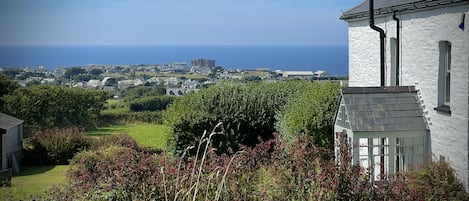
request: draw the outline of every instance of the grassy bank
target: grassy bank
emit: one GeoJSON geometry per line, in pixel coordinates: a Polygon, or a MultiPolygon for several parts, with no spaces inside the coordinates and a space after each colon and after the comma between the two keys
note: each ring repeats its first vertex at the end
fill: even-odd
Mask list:
{"type": "Polygon", "coordinates": [[[37,197],[44,196],[46,190],[56,184],[60,184],[65,182],[66,180],[65,174],[68,169],[68,165],[59,165],[55,166],[36,166],[22,167],[21,172],[18,174],[13,176],[12,181],[12,187],[4,187],[0,188],[0,198],[4,198],[1,200],[31,200],[32,197],[37,197]]]}
{"type": "Polygon", "coordinates": [[[152,147],[156,148],[165,149],[166,147],[166,142],[167,136],[165,132],[166,127],[164,125],[146,124],[128,124],[124,125],[113,125],[106,127],[100,127],[93,131],[90,131],[87,133],[93,136],[98,136],[111,134],[126,133],[136,140],[139,144],[139,145],[152,147]]]}

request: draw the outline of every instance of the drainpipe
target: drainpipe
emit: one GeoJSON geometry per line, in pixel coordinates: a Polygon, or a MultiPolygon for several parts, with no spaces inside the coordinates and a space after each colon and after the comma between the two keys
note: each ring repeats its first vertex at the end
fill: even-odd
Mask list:
{"type": "Polygon", "coordinates": [[[385,33],[384,30],[378,27],[374,24],[374,0],[369,0],[369,11],[370,15],[369,24],[370,28],[380,33],[380,65],[381,77],[381,81],[380,86],[384,87],[385,85],[385,60],[384,56],[385,52],[384,53],[385,46],[384,42],[385,37],[385,33]]]}
{"type": "Polygon", "coordinates": [[[393,16],[393,20],[395,20],[397,24],[396,27],[396,37],[397,35],[396,43],[397,41],[396,50],[396,85],[399,86],[399,80],[400,74],[399,76],[400,70],[400,20],[396,15],[397,11],[394,11],[393,16]]]}

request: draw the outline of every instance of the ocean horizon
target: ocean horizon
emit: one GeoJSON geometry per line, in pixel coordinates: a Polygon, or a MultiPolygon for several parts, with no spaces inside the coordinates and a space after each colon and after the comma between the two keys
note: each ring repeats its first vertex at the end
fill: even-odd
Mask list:
{"type": "Polygon", "coordinates": [[[348,75],[348,45],[329,46],[307,45],[166,45],[164,46],[0,46],[0,67],[4,68],[15,67],[31,67],[44,66],[49,69],[64,67],[84,66],[90,64],[94,64],[103,65],[108,64],[112,65],[165,64],[177,62],[186,62],[189,66],[192,59],[201,58],[216,60],[216,66],[221,66],[227,69],[246,69],[267,68],[271,70],[299,70],[312,71],[323,70],[332,75],[348,75]]]}

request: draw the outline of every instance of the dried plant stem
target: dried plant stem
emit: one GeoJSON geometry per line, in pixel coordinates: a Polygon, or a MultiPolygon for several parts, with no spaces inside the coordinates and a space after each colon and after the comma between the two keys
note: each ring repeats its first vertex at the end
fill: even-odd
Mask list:
{"type": "Polygon", "coordinates": [[[195,201],[197,196],[198,191],[198,187],[200,180],[201,175],[202,173],[202,169],[206,156],[207,152],[210,142],[211,139],[213,135],[219,134],[221,134],[214,131],[223,124],[220,122],[214,127],[207,141],[204,151],[203,156],[201,160],[197,177],[197,180],[195,186],[193,198],[192,200],[195,201]]]}
{"type": "Polygon", "coordinates": [[[233,161],[239,154],[244,153],[245,152],[239,151],[232,156],[228,165],[225,170],[225,172],[222,178],[222,180],[219,185],[217,189],[216,194],[215,200],[218,201],[220,198],[221,192],[224,186],[225,180],[226,182],[226,177],[230,167],[233,161]]]}
{"type": "Polygon", "coordinates": [[[162,168],[160,170],[163,176],[163,183],[165,195],[165,201],[166,201],[168,200],[167,191],[165,178],[164,167],[160,167],[162,168]]]}
{"type": "Polygon", "coordinates": [[[207,140],[205,139],[204,138],[207,132],[205,130],[204,132],[199,142],[199,143],[196,154],[195,159],[193,165],[192,171],[190,179],[189,184],[192,184],[193,178],[193,177],[195,174],[195,169],[197,165],[198,156],[199,154],[200,148],[203,142],[207,140]]]}
{"type": "Polygon", "coordinates": [[[175,194],[174,201],[176,201],[178,197],[179,193],[177,189],[179,189],[179,179],[181,166],[183,159],[187,153],[190,149],[194,148],[194,146],[188,146],[184,151],[181,157],[180,158],[178,165],[177,171],[176,182],[174,192],[175,194]]]}

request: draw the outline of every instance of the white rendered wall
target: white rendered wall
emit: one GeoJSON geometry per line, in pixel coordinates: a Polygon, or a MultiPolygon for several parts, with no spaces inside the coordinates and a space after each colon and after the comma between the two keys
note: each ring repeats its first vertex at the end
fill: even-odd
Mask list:
{"type": "MultiPolygon", "coordinates": [[[[400,85],[405,86],[415,85],[420,91],[425,110],[428,113],[432,154],[436,160],[443,155],[456,171],[468,190],[469,158],[468,147],[469,119],[469,70],[469,4],[462,6],[458,6],[407,13],[397,14],[401,21],[401,40],[400,85]],[[433,109],[437,106],[437,100],[439,56],[439,41],[451,41],[451,110],[451,115],[438,112],[433,109]],[[462,13],[466,13],[466,30],[462,30],[458,27],[462,13]]],[[[349,86],[353,87],[366,86],[379,86],[380,82],[379,51],[379,33],[368,27],[368,19],[362,19],[361,21],[349,21],[349,86]]],[[[396,21],[389,15],[375,20],[377,26],[383,28],[386,34],[386,84],[390,84],[390,50],[389,39],[396,36],[396,21]]]]}

